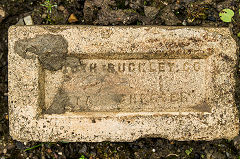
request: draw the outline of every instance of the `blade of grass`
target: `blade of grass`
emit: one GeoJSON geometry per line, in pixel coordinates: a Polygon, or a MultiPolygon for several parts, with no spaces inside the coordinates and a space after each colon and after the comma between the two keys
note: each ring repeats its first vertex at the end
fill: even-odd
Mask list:
{"type": "Polygon", "coordinates": [[[26,149],[23,151],[28,151],[34,149],[43,145],[43,143],[36,145],[32,147],[26,149]]]}

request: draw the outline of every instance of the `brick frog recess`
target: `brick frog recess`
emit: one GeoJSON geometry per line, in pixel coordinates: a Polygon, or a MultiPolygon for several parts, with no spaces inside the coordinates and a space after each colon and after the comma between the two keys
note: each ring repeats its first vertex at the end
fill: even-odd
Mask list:
{"type": "Polygon", "coordinates": [[[59,141],[84,141],[88,142],[107,141],[132,141],[142,137],[162,137],[177,140],[207,140],[223,138],[230,139],[237,135],[239,130],[238,123],[238,114],[235,102],[235,80],[237,60],[237,46],[228,28],[165,27],[155,26],[134,27],[88,26],[12,26],[9,31],[9,104],[10,134],[14,139],[22,141],[40,141],[44,142],[59,141]]]}

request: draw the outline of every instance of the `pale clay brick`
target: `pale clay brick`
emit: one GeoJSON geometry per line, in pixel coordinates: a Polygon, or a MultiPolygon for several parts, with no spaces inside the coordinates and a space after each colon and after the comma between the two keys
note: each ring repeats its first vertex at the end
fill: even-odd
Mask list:
{"type": "Polygon", "coordinates": [[[161,137],[173,140],[208,140],[224,138],[231,139],[239,133],[238,114],[235,101],[237,53],[236,55],[237,46],[228,28],[172,27],[152,26],[13,26],[9,30],[9,90],[8,94],[9,102],[10,133],[13,139],[24,141],[40,141],[44,142],[67,141],[73,142],[78,141],[92,142],[107,141],[133,141],[142,137],[161,137]]]}

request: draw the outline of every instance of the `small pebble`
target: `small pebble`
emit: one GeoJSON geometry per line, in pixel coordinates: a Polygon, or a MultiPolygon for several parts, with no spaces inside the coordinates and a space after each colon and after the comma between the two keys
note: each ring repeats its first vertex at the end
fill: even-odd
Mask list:
{"type": "Polygon", "coordinates": [[[3,153],[6,154],[7,153],[7,149],[3,149],[3,153]]]}
{"type": "Polygon", "coordinates": [[[62,6],[58,6],[58,10],[60,11],[64,11],[65,9],[65,7],[61,5],[62,6]]]}
{"type": "Polygon", "coordinates": [[[25,149],[25,147],[23,143],[18,141],[16,141],[15,144],[17,149],[21,149],[21,150],[25,149]]]}
{"type": "Polygon", "coordinates": [[[239,150],[240,150],[240,136],[238,136],[233,139],[233,143],[236,149],[239,150]]]}
{"type": "Polygon", "coordinates": [[[79,153],[83,154],[87,152],[87,145],[85,144],[84,143],[82,147],[79,151],[79,153]]]}
{"type": "Polygon", "coordinates": [[[30,15],[25,17],[24,16],[24,21],[26,25],[33,25],[34,24],[31,16],[30,15]]]}
{"type": "Polygon", "coordinates": [[[212,0],[205,0],[204,3],[206,3],[210,4],[214,1],[212,0]]]}
{"type": "Polygon", "coordinates": [[[152,19],[155,18],[159,11],[159,8],[148,6],[144,6],[144,13],[146,16],[147,17],[152,19]]]}
{"type": "Polygon", "coordinates": [[[69,23],[73,23],[78,21],[78,20],[74,14],[71,14],[68,20],[69,23]]]}
{"type": "Polygon", "coordinates": [[[45,155],[42,153],[41,155],[41,159],[46,159],[45,155]]]}
{"type": "Polygon", "coordinates": [[[23,19],[19,19],[19,20],[16,24],[16,25],[20,25],[20,26],[24,25],[24,20],[23,19]]]}
{"type": "Polygon", "coordinates": [[[0,8],[0,22],[5,18],[6,14],[3,8],[1,6],[0,8]]]}
{"type": "Polygon", "coordinates": [[[51,149],[47,149],[47,152],[50,153],[53,151],[51,149]]]}
{"type": "Polygon", "coordinates": [[[41,18],[42,16],[42,19],[45,19],[47,16],[47,14],[43,13],[45,14],[42,14],[41,18]]]}
{"type": "Polygon", "coordinates": [[[228,159],[230,155],[227,151],[226,154],[226,155],[228,159]]]}
{"type": "Polygon", "coordinates": [[[182,25],[186,26],[187,24],[186,20],[185,19],[182,23],[182,25]]]}

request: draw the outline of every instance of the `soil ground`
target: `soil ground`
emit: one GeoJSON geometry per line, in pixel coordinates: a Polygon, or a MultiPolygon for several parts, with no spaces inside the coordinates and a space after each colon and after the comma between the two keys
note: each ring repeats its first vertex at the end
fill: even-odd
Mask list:
{"type": "MultiPolygon", "coordinates": [[[[114,142],[88,143],[43,143],[33,142],[23,143],[12,140],[9,135],[8,122],[7,87],[7,63],[8,45],[7,32],[10,25],[21,24],[21,19],[29,15],[31,16],[35,25],[56,25],[60,24],[69,25],[153,25],[192,26],[199,26],[230,27],[239,45],[239,41],[237,35],[240,30],[240,17],[238,13],[240,5],[239,0],[54,0],[50,1],[51,7],[47,7],[47,0],[1,0],[0,3],[0,159],[12,158],[47,159],[53,158],[58,159],[71,158],[75,159],[94,158],[116,158],[165,159],[186,158],[199,159],[203,158],[210,159],[240,159],[240,137],[236,137],[234,140],[194,141],[187,141],[183,142],[177,141],[171,141],[159,138],[145,138],[132,142],[112,143],[114,142]],[[225,23],[221,21],[218,14],[223,8],[230,8],[235,12],[234,21],[230,23],[225,23]]],[[[237,94],[235,98],[240,98],[237,94]]]]}

